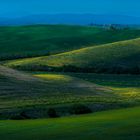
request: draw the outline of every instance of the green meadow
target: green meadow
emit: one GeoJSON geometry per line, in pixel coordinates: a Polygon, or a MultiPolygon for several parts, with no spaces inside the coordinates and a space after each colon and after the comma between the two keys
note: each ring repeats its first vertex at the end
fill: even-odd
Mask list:
{"type": "Polygon", "coordinates": [[[136,108],[125,109],[119,110],[107,111],[88,115],[78,116],[67,117],[56,119],[47,119],[31,120],[13,121],[9,120],[5,121],[0,121],[0,135],[2,140],[20,140],[18,139],[24,140],[28,140],[32,139],[37,140],[42,140],[46,139],[51,140],[85,140],[89,139],[100,140],[104,139],[105,140],[139,140],[140,138],[139,129],[140,131],[140,118],[139,120],[140,114],[140,108],[136,106],[136,108]]]}

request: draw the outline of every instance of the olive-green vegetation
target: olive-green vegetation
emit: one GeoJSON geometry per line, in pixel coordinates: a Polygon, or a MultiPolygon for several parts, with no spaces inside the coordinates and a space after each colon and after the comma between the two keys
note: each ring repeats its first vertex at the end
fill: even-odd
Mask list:
{"type": "Polygon", "coordinates": [[[67,117],[55,119],[30,120],[16,121],[4,120],[6,121],[0,121],[0,136],[2,140],[32,140],[30,139],[37,140],[42,140],[46,139],[51,140],[92,140],[90,139],[99,140],[139,140],[140,138],[140,111],[140,107],[135,107],[137,108],[133,108],[118,110],[108,111],[96,113],[88,115],[79,116],[67,117]]]}
{"type": "Polygon", "coordinates": [[[113,42],[135,38],[140,37],[140,31],[135,29],[110,30],[105,29],[97,27],[89,27],[77,26],[55,25],[36,25],[34,26],[10,27],[0,27],[0,60],[4,60],[22,58],[26,58],[30,57],[46,55],[54,54],[73,50],[85,47],[113,42]]]}

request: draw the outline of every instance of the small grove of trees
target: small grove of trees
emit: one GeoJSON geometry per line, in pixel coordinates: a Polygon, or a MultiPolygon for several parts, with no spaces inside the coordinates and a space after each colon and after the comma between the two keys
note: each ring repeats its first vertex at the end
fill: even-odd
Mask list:
{"type": "MultiPolygon", "coordinates": [[[[59,115],[58,114],[58,113],[62,115],[62,116],[64,115],[62,110],[60,110],[58,111],[57,109],[53,108],[48,108],[48,109],[41,111],[41,114],[40,113],[40,111],[36,110],[30,110],[28,113],[28,110],[24,111],[22,111],[19,113],[14,114],[11,116],[10,114],[9,118],[13,120],[21,120],[32,119],[42,117],[56,118],[61,116],[59,115]],[[30,111],[32,111],[32,115],[31,113],[30,111]],[[36,112],[34,115],[34,111],[36,112]]],[[[72,113],[72,115],[85,114],[91,113],[92,111],[87,105],[81,104],[75,104],[66,109],[67,114],[71,115],[72,113]]]]}
{"type": "Polygon", "coordinates": [[[126,30],[130,28],[128,25],[118,24],[96,24],[92,22],[87,25],[91,26],[100,27],[105,29],[114,31],[121,30],[126,30]]]}
{"type": "Polygon", "coordinates": [[[31,119],[29,115],[26,115],[28,114],[24,111],[21,112],[21,113],[13,115],[11,118],[13,120],[20,120],[31,119]]]}
{"type": "MultiPolygon", "coordinates": [[[[32,110],[33,112],[36,111],[38,112],[38,114],[34,113],[36,114],[32,115],[29,113],[30,111],[28,113],[27,109],[26,111],[22,111],[19,113],[12,114],[10,117],[9,115],[10,119],[15,120],[22,120],[31,119],[38,118],[40,116],[40,112],[36,110],[32,110]]],[[[46,118],[48,116],[50,118],[54,118],[59,117],[59,116],[54,108],[49,108],[47,111],[46,109],[47,113],[46,118]]],[[[46,110],[42,110],[44,111],[46,110]]],[[[43,113],[45,112],[41,112],[43,113]]]]}

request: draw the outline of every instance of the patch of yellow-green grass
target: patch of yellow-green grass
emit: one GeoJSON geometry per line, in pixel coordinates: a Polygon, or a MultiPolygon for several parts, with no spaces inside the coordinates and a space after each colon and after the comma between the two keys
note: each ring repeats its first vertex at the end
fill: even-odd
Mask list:
{"type": "Polygon", "coordinates": [[[55,82],[55,81],[60,82],[68,82],[72,80],[72,77],[66,75],[58,74],[37,74],[34,76],[42,79],[46,79],[44,80],[55,82]]]}
{"type": "Polygon", "coordinates": [[[127,88],[118,87],[120,88],[114,87],[110,87],[116,94],[126,97],[130,99],[132,98],[133,99],[137,99],[138,100],[139,99],[140,101],[140,88],[133,87],[131,88],[125,87],[127,88]]]}

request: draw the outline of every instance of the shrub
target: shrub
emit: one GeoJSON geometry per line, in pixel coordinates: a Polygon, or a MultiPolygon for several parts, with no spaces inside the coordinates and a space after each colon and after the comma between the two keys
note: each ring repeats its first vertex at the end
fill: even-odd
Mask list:
{"type": "Polygon", "coordinates": [[[27,113],[23,111],[19,114],[14,115],[10,118],[12,119],[15,120],[19,120],[32,119],[26,114],[27,113]]]}
{"type": "Polygon", "coordinates": [[[81,104],[77,104],[73,105],[70,109],[70,113],[73,114],[85,114],[93,112],[92,111],[89,107],[81,104]]]}
{"type": "Polygon", "coordinates": [[[49,111],[47,112],[49,117],[52,118],[54,118],[59,117],[55,110],[56,109],[51,108],[47,110],[49,111]]]}

